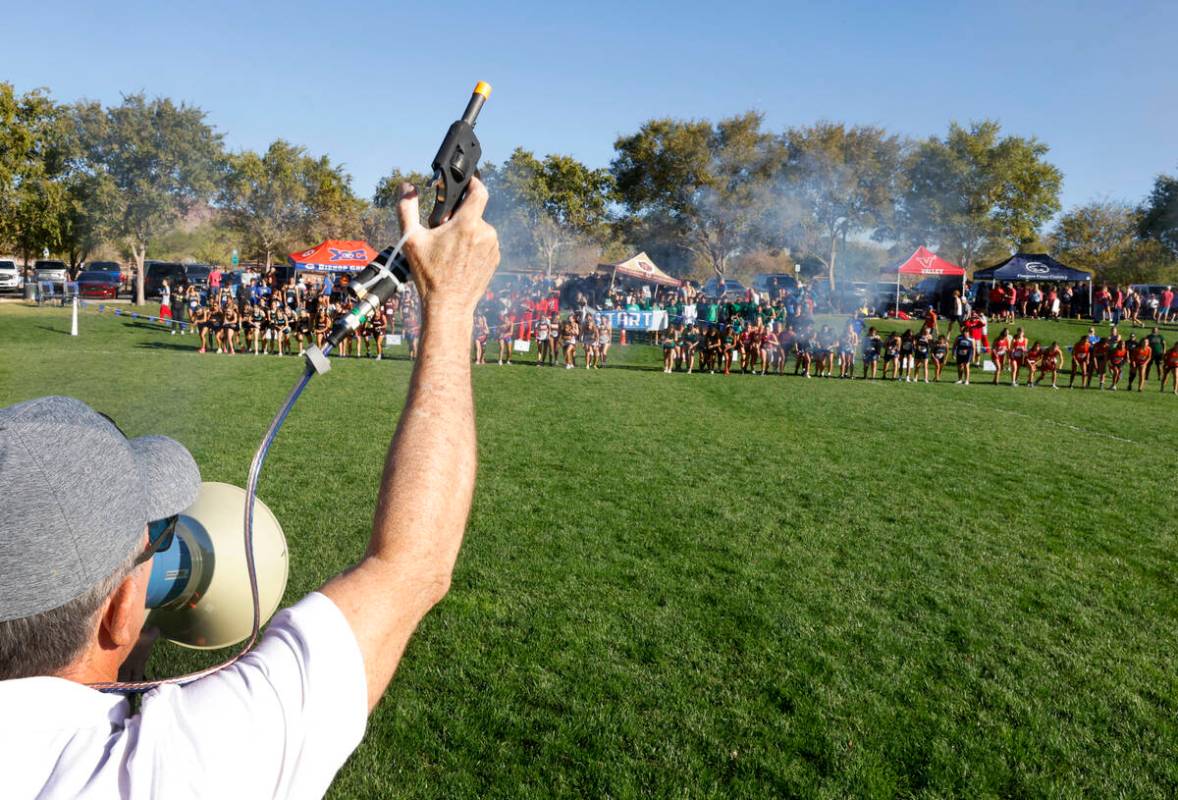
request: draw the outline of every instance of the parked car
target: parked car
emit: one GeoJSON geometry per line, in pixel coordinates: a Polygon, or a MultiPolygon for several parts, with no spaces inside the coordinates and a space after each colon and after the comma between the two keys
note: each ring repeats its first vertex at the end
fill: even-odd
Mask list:
{"type": "Polygon", "coordinates": [[[65,262],[58,260],[37,260],[34,264],[34,274],[37,282],[48,282],[54,285],[54,289],[63,289],[65,284],[69,279],[69,271],[65,262]]]}
{"type": "Polygon", "coordinates": [[[209,284],[209,277],[212,270],[211,266],[204,264],[189,264],[185,266],[186,278],[189,284],[195,285],[203,291],[207,291],[209,284]]]}
{"type": "Polygon", "coordinates": [[[714,276],[703,284],[702,291],[705,297],[718,300],[729,298],[743,298],[747,292],[746,287],[738,280],[729,278],[722,281],[718,277],[714,276]]]}
{"type": "Polygon", "coordinates": [[[119,262],[109,261],[96,261],[84,264],[85,271],[100,272],[109,272],[122,273],[122,266],[119,262]]]}
{"type": "Polygon", "coordinates": [[[79,295],[83,297],[105,299],[118,299],[121,282],[121,274],[117,271],[87,270],[78,276],[79,295]]]}
{"type": "Polygon", "coordinates": [[[0,260],[0,291],[19,291],[23,288],[24,282],[22,271],[17,267],[15,262],[11,260],[0,260]]]}
{"type": "Polygon", "coordinates": [[[754,276],[752,283],[752,289],[762,293],[768,293],[775,297],[779,290],[783,289],[792,292],[797,289],[798,283],[794,275],[786,273],[759,273],[754,276]]]}
{"type": "Polygon", "coordinates": [[[187,277],[187,272],[184,264],[169,262],[150,261],[145,264],[146,278],[144,286],[145,297],[155,298],[161,295],[163,282],[166,278],[174,291],[187,277]]]}

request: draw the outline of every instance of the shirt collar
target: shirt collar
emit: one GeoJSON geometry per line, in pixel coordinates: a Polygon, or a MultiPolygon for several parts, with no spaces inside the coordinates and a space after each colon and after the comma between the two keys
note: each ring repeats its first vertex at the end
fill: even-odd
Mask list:
{"type": "Polygon", "coordinates": [[[121,722],[129,715],[129,705],[124,695],[100,692],[85,685],[61,678],[45,676],[0,681],[0,706],[8,718],[21,720],[21,728],[25,730],[55,730],[88,727],[109,722],[121,722]]]}

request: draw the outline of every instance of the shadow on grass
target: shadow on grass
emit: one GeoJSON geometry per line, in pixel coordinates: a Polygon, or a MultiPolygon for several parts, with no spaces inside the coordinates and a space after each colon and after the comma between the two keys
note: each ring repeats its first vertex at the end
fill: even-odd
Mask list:
{"type": "Polygon", "coordinates": [[[60,329],[55,327],[52,327],[48,325],[39,324],[35,326],[39,329],[47,331],[64,335],[69,335],[69,331],[60,329]]]}
{"type": "Polygon", "coordinates": [[[184,351],[196,353],[199,349],[199,343],[194,344],[187,342],[158,341],[160,342],[140,342],[135,345],[138,349],[165,350],[184,351]]]}

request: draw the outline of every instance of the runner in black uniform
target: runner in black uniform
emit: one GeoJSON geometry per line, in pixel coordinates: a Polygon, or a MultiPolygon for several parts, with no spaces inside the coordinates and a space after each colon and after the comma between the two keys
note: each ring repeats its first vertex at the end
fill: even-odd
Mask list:
{"type": "Polygon", "coordinates": [[[271,314],[271,329],[274,335],[274,340],[276,344],[277,354],[280,356],[285,355],[284,350],[289,348],[288,339],[290,331],[288,314],[286,309],[282,306],[278,300],[275,300],[273,306],[271,314]]]}
{"type": "Polygon", "coordinates": [[[211,326],[211,313],[209,308],[203,305],[198,307],[193,314],[193,320],[196,326],[199,337],[200,347],[198,352],[205,353],[207,349],[207,341],[211,326]]]}
{"type": "Polygon", "coordinates": [[[222,317],[222,339],[229,354],[236,354],[236,340],[239,329],[240,318],[235,304],[231,301],[225,305],[222,317]]]}
{"type": "Polygon", "coordinates": [[[931,353],[935,369],[935,374],[934,381],[939,382],[944,367],[947,360],[948,352],[948,343],[945,335],[939,335],[932,347],[931,353]]]}
{"type": "Polygon", "coordinates": [[[902,374],[904,382],[913,382],[914,366],[915,338],[911,329],[905,329],[901,337],[899,354],[900,372],[902,374]]]}
{"type": "Polygon", "coordinates": [[[259,348],[268,326],[267,312],[262,304],[260,302],[251,304],[250,314],[251,332],[253,351],[256,356],[260,353],[259,348]]]}
{"type": "Polygon", "coordinates": [[[884,343],[883,357],[884,361],[883,372],[883,379],[888,380],[890,370],[895,380],[900,380],[900,374],[898,362],[901,340],[899,336],[894,332],[889,334],[884,343]]]}
{"type": "Polygon", "coordinates": [[[1145,378],[1148,380],[1151,369],[1156,370],[1157,376],[1160,381],[1163,377],[1164,363],[1166,348],[1165,340],[1157,327],[1154,327],[1151,332],[1146,338],[1150,348],[1152,357],[1150,363],[1146,366],[1145,378]]]}
{"type": "Polygon", "coordinates": [[[299,349],[299,356],[303,355],[306,347],[309,347],[313,341],[313,322],[310,313],[306,307],[302,307],[298,312],[294,320],[293,325],[299,349]]]}
{"type": "Polygon", "coordinates": [[[314,320],[314,331],[316,344],[321,350],[324,345],[332,326],[331,306],[327,299],[323,298],[320,304],[314,320]]]}
{"type": "Polygon", "coordinates": [[[867,332],[867,336],[864,338],[862,351],[863,357],[863,379],[869,379],[868,370],[870,366],[870,378],[874,380],[877,376],[877,367],[883,344],[881,339],[874,327],[870,327],[867,332]]]}
{"type": "Polygon", "coordinates": [[[216,351],[219,355],[224,352],[223,347],[223,335],[222,331],[224,319],[224,312],[221,306],[218,302],[214,301],[210,318],[210,327],[212,331],[212,337],[216,345],[216,351]]]}
{"type": "Polygon", "coordinates": [[[376,360],[379,361],[383,359],[383,351],[384,341],[387,330],[387,321],[382,309],[378,308],[374,312],[373,316],[370,321],[371,333],[373,339],[376,347],[376,360]]]}
{"type": "Polygon", "coordinates": [[[807,378],[811,378],[812,351],[817,347],[814,342],[812,329],[804,328],[798,332],[794,343],[795,361],[795,376],[800,373],[807,378]]]}
{"type": "Polygon", "coordinates": [[[954,353],[957,366],[958,377],[957,384],[969,385],[970,380],[970,371],[974,350],[974,342],[967,332],[963,330],[954,342],[954,353]]]}
{"type": "MultiPolygon", "coordinates": [[[[923,373],[923,378],[925,384],[929,383],[928,367],[928,363],[932,347],[932,335],[929,328],[925,326],[913,345],[914,350],[913,355],[915,365],[915,369],[923,373]]],[[[919,378],[919,374],[914,376],[914,381],[919,378]]]]}

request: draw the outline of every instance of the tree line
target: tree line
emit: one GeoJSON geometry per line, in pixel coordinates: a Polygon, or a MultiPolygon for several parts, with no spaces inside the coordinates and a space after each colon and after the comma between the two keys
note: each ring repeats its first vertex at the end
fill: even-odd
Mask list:
{"type": "MultiPolygon", "coordinates": [[[[1162,174],[1138,205],[1096,200],[1060,214],[1061,171],[1047,160],[1048,146],[1035,138],[1004,135],[997,121],[949,125],[946,133],[915,141],[877,127],[825,122],[775,132],[766,129],[761,113],[750,112],[716,121],[653,119],[615,141],[615,156],[608,169],[592,169],[568,155],[537,156],[519,147],[500,163],[486,163],[481,172],[492,193],[487,217],[499,229],[505,266],[550,271],[587,266],[644,248],[667,271],[680,276],[739,275],[755,271],[793,271],[795,265],[836,285],[842,276],[874,278],[880,269],[923,243],[968,269],[995,262],[1017,251],[1046,251],[1111,281],[1158,281],[1175,275],[1178,258],[1178,178],[1162,174]]],[[[57,103],[44,89],[17,94],[12,84],[0,82],[0,247],[28,260],[46,249],[76,266],[104,247],[125,257],[140,277],[147,258],[180,251],[199,260],[225,263],[230,247],[268,267],[287,253],[326,238],[365,238],[378,248],[400,236],[394,208],[404,181],[423,187],[429,175],[392,169],[369,199],[356,195],[343,165],[279,138],[263,152],[228,150],[200,107],[133,93],[109,108],[95,102],[57,103]]]]}

